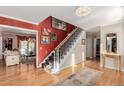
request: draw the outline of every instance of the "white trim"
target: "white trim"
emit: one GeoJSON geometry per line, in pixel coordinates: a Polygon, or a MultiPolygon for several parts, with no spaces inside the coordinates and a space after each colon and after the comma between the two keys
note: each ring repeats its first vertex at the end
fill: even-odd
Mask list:
{"type": "MultiPolygon", "coordinates": [[[[106,65],[103,67],[101,63],[101,60],[100,63],[99,67],[103,68],[107,68],[111,69],[116,70],[116,67],[106,65]]],[[[121,66],[121,71],[123,71],[124,73],[124,70],[121,66]]]]}
{"type": "Polygon", "coordinates": [[[33,30],[24,28],[13,26],[0,24],[0,27],[4,27],[8,28],[17,29],[23,30],[27,30],[31,32],[37,32],[37,30],[33,30]]]}
{"type": "Polygon", "coordinates": [[[3,57],[2,56],[2,49],[3,51],[2,44],[2,36],[0,32],[0,61],[3,57]]]}
{"type": "Polygon", "coordinates": [[[1,25],[0,23],[0,27],[13,28],[13,29],[26,30],[27,31],[28,30],[30,32],[35,32],[36,38],[36,66],[38,69],[38,31],[36,30],[32,30],[19,27],[10,26],[6,25],[1,25]]]}
{"type": "MultiPolygon", "coordinates": [[[[108,66],[107,65],[103,68],[107,68],[111,69],[116,70],[116,67],[108,66]]],[[[124,71],[124,69],[121,68],[121,71],[124,71]]]]}
{"type": "Polygon", "coordinates": [[[1,17],[9,18],[12,19],[23,22],[29,23],[35,25],[39,24],[31,21],[29,21],[22,19],[10,16],[4,14],[0,14],[1,17]]]}
{"type": "Polygon", "coordinates": [[[38,61],[38,56],[39,58],[38,53],[38,31],[36,34],[36,67],[39,68],[40,67],[38,61]]]}

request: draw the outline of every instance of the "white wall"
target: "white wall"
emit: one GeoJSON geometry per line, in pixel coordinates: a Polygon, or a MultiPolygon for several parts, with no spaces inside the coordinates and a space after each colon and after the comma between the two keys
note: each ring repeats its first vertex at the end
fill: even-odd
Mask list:
{"type": "MultiPolygon", "coordinates": [[[[102,53],[105,49],[106,51],[106,34],[109,33],[117,33],[117,50],[120,55],[121,53],[121,59],[122,65],[121,66],[123,71],[124,69],[124,23],[122,22],[120,23],[114,24],[106,26],[101,27],[101,51],[102,53]]],[[[110,58],[107,58],[106,67],[113,68],[114,70],[115,67],[114,60],[110,58]]],[[[102,59],[101,60],[102,62],[102,59]]]]}
{"type": "Polygon", "coordinates": [[[63,69],[74,65],[75,64],[81,63],[82,62],[86,60],[86,45],[82,45],[82,39],[86,39],[86,34],[84,31],[83,34],[82,34],[80,39],[76,42],[76,44],[67,55],[65,59],[65,60],[62,61],[60,65],[60,69],[62,70],[63,69]]]}
{"type": "Polygon", "coordinates": [[[0,59],[2,59],[2,35],[0,31],[0,59]]]}

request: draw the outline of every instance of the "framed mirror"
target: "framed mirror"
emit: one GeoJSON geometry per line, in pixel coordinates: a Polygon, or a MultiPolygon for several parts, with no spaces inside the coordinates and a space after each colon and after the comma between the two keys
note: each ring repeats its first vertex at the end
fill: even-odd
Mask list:
{"type": "Polygon", "coordinates": [[[106,51],[109,52],[117,53],[117,34],[115,33],[110,33],[106,35],[106,51]]]}

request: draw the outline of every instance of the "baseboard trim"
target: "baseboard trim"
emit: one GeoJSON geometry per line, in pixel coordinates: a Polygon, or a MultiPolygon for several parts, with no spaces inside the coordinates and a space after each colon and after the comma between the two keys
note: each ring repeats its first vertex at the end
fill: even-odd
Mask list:
{"type": "MultiPolygon", "coordinates": [[[[115,70],[117,69],[114,67],[109,66],[105,66],[105,68],[107,68],[115,70]]],[[[124,69],[121,69],[122,72],[124,72],[124,69]]]]}

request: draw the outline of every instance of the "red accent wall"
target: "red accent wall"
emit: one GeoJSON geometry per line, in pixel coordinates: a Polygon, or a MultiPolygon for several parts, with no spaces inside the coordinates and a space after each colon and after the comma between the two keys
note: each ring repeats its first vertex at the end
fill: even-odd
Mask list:
{"type": "Polygon", "coordinates": [[[29,29],[34,30],[38,29],[37,28],[37,26],[33,24],[29,23],[16,20],[8,18],[2,17],[0,17],[0,24],[13,26],[18,27],[29,29]]]}
{"type": "Polygon", "coordinates": [[[39,63],[43,61],[46,56],[56,47],[57,47],[57,46],[67,35],[69,33],[75,28],[75,26],[68,23],[67,24],[67,31],[65,32],[61,30],[53,28],[52,29],[52,24],[51,20],[52,22],[52,17],[51,16],[49,17],[43,21],[38,25],[39,29],[38,28],[39,32],[38,30],[39,34],[37,35],[39,35],[38,39],[39,37],[39,42],[38,40],[39,44],[38,42],[39,50],[38,48],[39,54],[39,58],[38,56],[39,60],[38,58],[39,62],[39,63]],[[51,30],[51,32],[53,32],[57,34],[57,41],[53,41],[49,44],[43,45],[43,43],[42,45],[40,41],[41,37],[41,33],[43,29],[44,28],[51,30]]]}
{"type": "Polygon", "coordinates": [[[67,24],[67,31],[65,32],[61,31],[63,30],[56,29],[51,27],[52,23],[51,25],[52,18],[51,16],[47,18],[38,25],[35,25],[30,23],[24,22],[17,20],[12,19],[3,17],[0,17],[0,24],[13,26],[18,27],[29,29],[34,30],[38,30],[38,61],[39,63],[42,62],[45,57],[59,44],[67,35],[69,33],[75,28],[75,26],[68,23],[67,24]],[[41,32],[43,29],[44,28],[49,29],[52,31],[50,32],[55,32],[57,35],[57,41],[51,42],[50,44],[46,45],[41,44],[40,40],[41,38],[41,32]]]}

